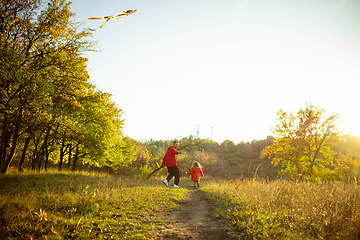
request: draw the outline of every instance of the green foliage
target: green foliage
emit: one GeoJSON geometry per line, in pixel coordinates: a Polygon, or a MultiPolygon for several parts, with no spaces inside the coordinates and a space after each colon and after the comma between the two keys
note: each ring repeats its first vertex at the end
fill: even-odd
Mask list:
{"type": "Polygon", "coordinates": [[[360,176],[360,152],[359,152],[355,154],[347,153],[348,154],[341,153],[337,156],[332,164],[333,170],[329,173],[332,174],[332,179],[341,180],[346,180],[349,178],[356,178],[360,176]]]}
{"type": "Polygon", "coordinates": [[[338,114],[327,117],[324,116],[325,109],[319,109],[310,103],[305,109],[301,109],[296,113],[288,113],[282,110],[278,111],[278,124],[272,130],[274,134],[274,142],[271,146],[267,146],[262,152],[261,158],[271,158],[274,165],[280,165],[284,167],[279,174],[288,175],[294,178],[305,179],[323,180],[328,179],[330,171],[327,169],[331,164],[336,153],[331,147],[336,146],[340,143],[343,137],[337,127],[338,114]]]}
{"type": "Polygon", "coordinates": [[[134,169],[133,172],[133,176],[138,179],[147,179],[151,173],[152,171],[153,173],[153,169],[151,168],[147,165],[141,167],[137,169],[134,169]]]}
{"type": "Polygon", "coordinates": [[[13,160],[17,160],[19,172],[23,170],[23,165],[27,160],[29,169],[36,170],[46,169],[50,161],[58,162],[60,171],[66,156],[68,163],[69,169],[76,170],[76,164],[81,162],[96,166],[107,166],[117,169],[119,165],[127,165],[134,160],[134,154],[132,142],[122,134],[123,123],[122,116],[122,110],[111,101],[111,95],[97,90],[89,81],[89,75],[87,71],[87,59],[83,57],[83,52],[93,51],[94,43],[86,40],[92,34],[86,30],[78,32],[73,19],[74,15],[70,10],[70,3],[65,0],[55,0],[47,1],[37,0],[29,1],[21,0],[13,1],[5,0],[0,2],[0,15],[1,19],[0,28],[0,100],[0,170],[5,173],[13,160]],[[22,156],[16,159],[15,150],[22,151],[22,156]]]}
{"type": "MultiPolygon", "coordinates": [[[[149,146],[149,143],[142,143],[134,140],[134,144],[135,146],[134,150],[135,152],[135,156],[136,160],[132,163],[133,168],[138,169],[139,169],[150,164],[150,160],[152,156],[151,151],[148,150],[149,146]]],[[[152,147],[152,151],[156,156],[157,149],[156,145],[152,147]]]]}

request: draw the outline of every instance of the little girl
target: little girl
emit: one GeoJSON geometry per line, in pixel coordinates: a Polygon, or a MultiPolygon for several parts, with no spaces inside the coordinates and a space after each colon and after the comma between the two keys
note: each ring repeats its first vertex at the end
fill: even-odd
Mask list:
{"type": "Polygon", "coordinates": [[[193,161],[193,167],[192,167],[190,172],[187,172],[187,175],[191,175],[191,179],[194,183],[194,189],[197,187],[195,186],[199,187],[199,185],[200,177],[204,177],[201,166],[199,162],[195,161],[194,163],[193,161]]]}

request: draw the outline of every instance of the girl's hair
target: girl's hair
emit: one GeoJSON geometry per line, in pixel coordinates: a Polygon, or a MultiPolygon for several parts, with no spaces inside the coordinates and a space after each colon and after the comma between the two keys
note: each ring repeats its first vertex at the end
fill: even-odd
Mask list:
{"type": "Polygon", "coordinates": [[[199,162],[195,161],[194,160],[193,165],[194,167],[201,168],[201,166],[199,162]]]}

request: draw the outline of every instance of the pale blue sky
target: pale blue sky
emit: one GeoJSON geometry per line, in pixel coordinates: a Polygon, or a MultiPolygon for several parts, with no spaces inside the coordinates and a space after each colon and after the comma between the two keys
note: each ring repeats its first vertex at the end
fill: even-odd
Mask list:
{"type": "MultiPolygon", "coordinates": [[[[74,0],[72,7],[77,21],[93,16],[111,15],[129,9],[136,9],[136,13],[117,20],[111,20],[104,28],[94,32],[94,40],[98,41],[101,52],[88,54],[90,79],[100,90],[111,93],[115,102],[123,109],[125,121],[124,134],[139,140],[158,139],[170,139],[193,135],[199,130],[201,138],[210,138],[218,142],[228,139],[235,142],[265,139],[271,133],[270,129],[275,123],[277,110],[296,111],[310,101],[327,110],[329,114],[342,113],[343,123],[340,128],[349,134],[360,136],[359,90],[360,84],[360,0],[206,0],[112,0],[106,1],[84,0],[74,0]]],[[[80,29],[87,27],[95,28],[101,25],[101,20],[84,22],[80,29]]]]}

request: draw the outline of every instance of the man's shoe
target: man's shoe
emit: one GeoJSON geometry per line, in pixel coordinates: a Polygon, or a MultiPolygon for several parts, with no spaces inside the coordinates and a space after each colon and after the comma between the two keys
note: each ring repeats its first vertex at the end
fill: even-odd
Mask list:
{"type": "Polygon", "coordinates": [[[179,186],[175,184],[174,183],[174,188],[179,188],[179,186]]]}
{"type": "Polygon", "coordinates": [[[163,181],[164,185],[168,186],[168,182],[169,181],[165,180],[163,181]]]}

